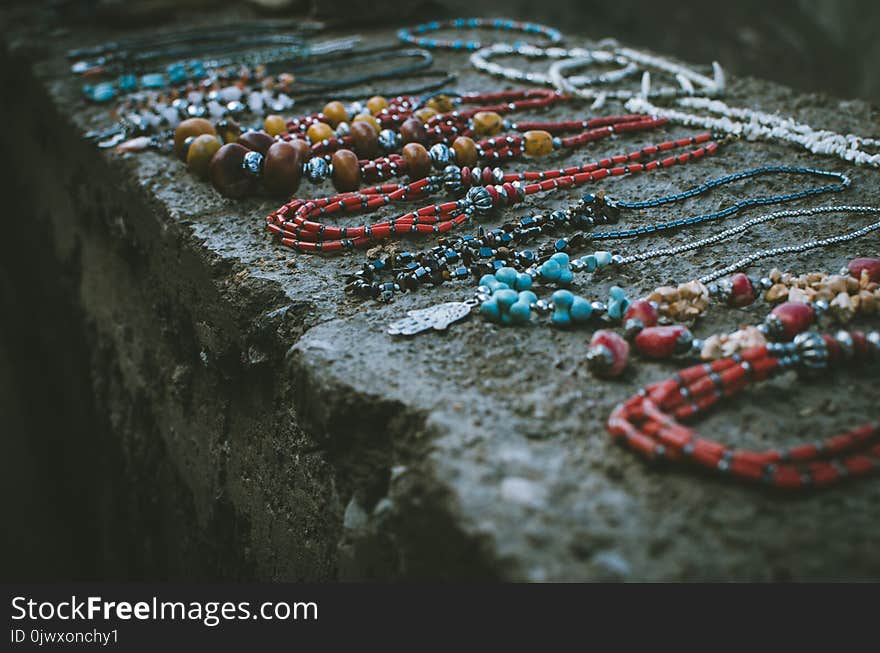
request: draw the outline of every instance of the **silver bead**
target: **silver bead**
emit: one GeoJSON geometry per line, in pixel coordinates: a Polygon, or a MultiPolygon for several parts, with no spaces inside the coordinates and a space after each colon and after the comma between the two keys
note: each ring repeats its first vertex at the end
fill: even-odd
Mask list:
{"type": "Polygon", "coordinates": [[[479,213],[486,213],[493,208],[493,198],[487,189],[481,186],[477,186],[468,190],[466,197],[466,199],[479,213]]]}
{"type": "Polygon", "coordinates": [[[231,101],[227,103],[226,108],[229,113],[233,115],[240,115],[245,111],[246,107],[242,102],[238,101],[231,101]]]}
{"type": "Polygon", "coordinates": [[[462,179],[461,170],[457,165],[448,165],[444,168],[442,178],[444,186],[448,192],[458,195],[462,192],[464,187],[462,179]]]}
{"type": "Polygon", "coordinates": [[[303,168],[303,172],[310,182],[317,185],[322,183],[330,174],[330,166],[325,159],[319,156],[315,156],[306,163],[303,168]]]}
{"type": "Polygon", "coordinates": [[[258,152],[254,151],[249,151],[244,156],[242,164],[243,169],[249,174],[255,177],[260,177],[262,173],[262,169],[264,160],[264,156],[258,152]]]}
{"type": "Polygon", "coordinates": [[[784,335],[784,326],[779,318],[774,313],[768,314],[763,323],[758,328],[770,338],[776,341],[784,335]]]}
{"type": "Polygon", "coordinates": [[[795,354],[798,358],[798,362],[803,368],[809,370],[822,369],[827,366],[828,354],[825,342],[821,335],[816,332],[811,331],[802,333],[796,335],[792,342],[795,354]]]}
{"type": "Polygon", "coordinates": [[[852,359],[854,352],[854,342],[850,332],[843,330],[839,330],[834,336],[834,340],[839,344],[846,359],[852,359]]]}
{"type": "Polygon", "coordinates": [[[502,184],[504,180],[504,174],[501,168],[496,167],[492,171],[492,177],[496,184],[502,184]]]}
{"type": "Polygon", "coordinates": [[[437,143],[430,148],[428,153],[435,169],[439,170],[443,169],[452,162],[452,151],[448,146],[442,143],[437,143]]]}
{"type": "Polygon", "coordinates": [[[382,129],[378,136],[378,142],[383,151],[387,153],[396,151],[400,146],[402,142],[402,137],[397,133],[389,129],[382,129]]]}
{"type": "Polygon", "coordinates": [[[614,362],[614,358],[613,354],[607,346],[603,345],[594,345],[589,348],[585,357],[587,362],[588,368],[594,373],[600,374],[610,369],[614,362]]]}
{"type": "Polygon", "coordinates": [[[335,131],[337,137],[342,138],[350,134],[351,131],[349,123],[345,122],[341,122],[336,126],[335,131]]]}
{"type": "Polygon", "coordinates": [[[869,348],[873,350],[873,358],[875,362],[880,362],[880,332],[873,331],[864,335],[869,345],[869,348]]]}

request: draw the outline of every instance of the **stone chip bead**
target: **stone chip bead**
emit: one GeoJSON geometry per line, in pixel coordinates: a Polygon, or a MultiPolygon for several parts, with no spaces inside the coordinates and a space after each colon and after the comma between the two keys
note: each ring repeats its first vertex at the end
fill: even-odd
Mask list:
{"type": "Polygon", "coordinates": [[[376,157],[379,151],[378,133],[370,123],[365,121],[362,121],[351,124],[350,135],[352,139],[354,151],[362,158],[367,159],[371,159],[376,157]]]}
{"type": "Polygon", "coordinates": [[[263,185],[270,194],[289,196],[296,192],[300,184],[302,173],[302,158],[300,150],[289,142],[280,141],[275,143],[268,149],[263,166],[263,185]]]}
{"type": "Polygon", "coordinates": [[[221,145],[219,138],[215,135],[209,134],[202,134],[194,139],[189,145],[187,150],[186,161],[187,167],[200,178],[207,179],[210,173],[210,163],[215,153],[220,149],[221,145]]]}
{"type": "Polygon", "coordinates": [[[612,330],[598,330],[593,335],[590,341],[586,359],[591,372],[600,377],[611,378],[619,376],[625,369],[628,363],[630,347],[628,342],[612,330]]]}
{"type": "Polygon", "coordinates": [[[410,142],[403,147],[401,155],[407,160],[409,177],[412,180],[422,179],[430,173],[432,168],[432,163],[427,150],[420,143],[410,142]]]}
{"type": "Polygon", "coordinates": [[[185,161],[187,156],[187,140],[204,134],[217,135],[215,128],[209,121],[202,118],[191,118],[181,122],[174,131],[174,152],[181,161],[185,161]]]}
{"type": "Polygon", "coordinates": [[[306,134],[309,140],[313,145],[324,140],[335,138],[335,132],[331,126],[322,122],[315,122],[307,129],[306,134]]]}
{"type": "Polygon", "coordinates": [[[524,151],[527,157],[541,157],[551,153],[554,150],[551,133],[543,130],[533,130],[523,133],[524,143],[524,151]]]}
{"type": "Polygon", "coordinates": [[[213,186],[224,196],[236,199],[250,194],[255,188],[256,180],[244,170],[244,157],[250,150],[238,143],[227,143],[218,149],[210,162],[210,175],[213,186]]]}
{"type": "Polygon", "coordinates": [[[456,163],[460,166],[472,167],[475,166],[479,158],[477,147],[473,139],[465,136],[459,136],[452,142],[452,148],[455,154],[456,163]]]}
{"type": "Polygon", "coordinates": [[[399,133],[404,144],[413,143],[426,144],[428,140],[428,135],[427,130],[421,120],[417,118],[409,118],[400,126],[399,133]]]}
{"type": "Polygon", "coordinates": [[[355,190],[359,187],[360,181],[360,168],[357,156],[352,151],[344,149],[339,149],[333,154],[331,159],[333,184],[336,189],[341,192],[346,192],[355,190]]]}
{"type": "Polygon", "coordinates": [[[242,145],[265,156],[269,148],[276,140],[264,131],[249,131],[244,133],[238,138],[237,143],[242,145]]]}
{"type": "Polygon", "coordinates": [[[503,130],[503,119],[498,113],[491,111],[480,111],[473,115],[472,120],[473,131],[476,135],[481,137],[498,135],[503,130]]]}
{"type": "Polygon", "coordinates": [[[324,106],[322,112],[329,120],[332,127],[336,127],[340,122],[348,122],[349,116],[343,103],[338,101],[331,101],[324,106]]]}
{"type": "Polygon", "coordinates": [[[263,128],[266,133],[273,137],[287,132],[287,127],[286,122],[282,116],[276,114],[272,114],[265,117],[263,124],[263,128]]]}

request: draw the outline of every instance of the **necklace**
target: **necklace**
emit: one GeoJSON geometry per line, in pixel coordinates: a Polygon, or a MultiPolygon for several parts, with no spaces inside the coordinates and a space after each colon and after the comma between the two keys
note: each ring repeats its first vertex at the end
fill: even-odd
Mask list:
{"type": "Polygon", "coordinates": [[[871,154],[863,150],[863,146],[880,147],[880,139],[862,137],[854,134],[842,134],[828,130],[816,130],[806,124],[790,118],[744,108],[732,107],[719,100],[711,100],[704,98],[683,98],[676,101],[681,108],[700,110],[704,113],[690,113],[676,109],[659,107],[642,97],[634,97],[626,103],[626,110],[669,118],[673,122],[689,126],[715,130],[744,137],[750,140],[782,141],[796,144],[815,154],[831,155],[856,164],[880,167],[880,153],[871,154]],[[712,113],[721,117],[712,117],[712,113]]]}
{"type": "Polygon", "coordinates": [[[521,22],[505,19],[459,18],[441,22],[434,21],[418,25],[412,28],[406,28],[398,30],[398,36],[401,41],[419,47],[431,49],[446,49],[472,51],[481,49],[484,45],[478,41],[450,40],[442,40],[421,35],[447,29],[457,30],[478,28],[505,31],[515,31],[542,36],[550,43],[560,43],[564,37],[558,30],[545,26],[533,23],[521,22]]]}
{"type": "MultiPolygon", "coordinates": [[[[504,325],[529,324],[534,312],[549,317],[552,326],[567,327],[596,323],[632,323],[628,329],[640,352],[650,357],[657,358],[700,352],[704,344],[696,340],[685,326],[655,326],[658,319],[657,305],[647,300],[631,301],[620,287],[612,287],[607,304],[576,295],[565,289],[556,290],[549,300],[538,299],[532,289],[533,276],[504,266],[495,273],[482,277],[473,299],[463,302],[453,302],[417,311],[415,320],[410,316],[390,323],[388,332],[394,335],[414,335],[428,329],[441,330],[477,310],[488,320],[504,325]]],[[[755,252],[731,265],[689,284],[692,296],[707,301],[709,293],[703,284],[762,259],[789,253],[797,253],[851,241],[880,230],[880,222],[875,222],[856,231],[820,240],[755,252]]],[[[807,304],[797,304],[793,307],[777,307],[768,323],[767,332],[771,337],[788,338],[810,326],[815,318],[815,309],[807,304]]],[[[808,215],[836,211],[879,214],[880,207],[840,206],[787,211],[760,217],[697,243],[713,243],[771,219],[796,215],[808,215]]],[[[560,279],[569,266],[569,256],[560,251],[550,257],[560,279]]],[[[677,255],[694,247],[687,245],[655,251],[654,256],[677,255]]],[[[627,362],[616,360],[598,361],[600,373],[613,363],[621,372],[627,362]]],[[[605,251],[599,266],[610,265],[613,256],[605,251]]],[[[880,274],[875,270],[880,264],[865,263],[871,274],[880,274]]],[[[628,347],[620,355],[627,356],[628,347]]]]}
{"type": "Polygon", "coordinates": [[[447,166],[441,175],[432,175],[409,184],[387,184],[323,199],[297,199],[279,208],[267,218],[268,228],[281,238],[282,243],[301,252],[333,252],[370,246],[376,241],[398,234],[442,234],[466,222],[475,214],[484,214],[498,207],[511,206],[536,193],[578,186],[608,177],[637,173],[689,162],[715,151],[718,146],[705,134],[664,143],[627,154],[569,168],[506,174],[500,169],[447,166]],[[407,199],[417,199],[438,191],[442,187],[457,194],[467,189],[465,198],[427,206],[392,219],[373,224],[349,228],[329,226],[315,219],[337,213],[350,213],[373,209],[407,199]],[[640,163],[641,159],[661,151],[696,145],[700,147],[665,159],[640,163]]]}
{"type": "Polygon", "coordinates": [[[735,356],[681,370],[671,378],[651,384],[613,410],[606,426],[612,436],[649,460],[665,460],[678,463],[690,462],[717,473],[748,482],[761,482],[783,489],[824,488],[848,478],[868,475],[880,468],[880,422],[873,422],[816,444],[803,444],[788,449],[759,451],[737,450],[715,441],[701,437],[695,430],[679,423],[706,412],[722,399],[734,396],[751,384],[776,376],[791,369],[821,373],[837,367],[880,364],[880,332],[839,331],[833,336],[811,332],[799,334],[791,343],[775,343],[749,349],[735,356]]]}
{"type": "Polygon", "coordinates": [[[403,252],[392,258],[369,261],[361,272],[350,275],[348,290],[364,297],[376,297],[388,301],[397,292],[416,289],[424,284],[435,284],[452,279],[480,278],[503,267],[510,267],[524,271],[535,280],[565,286],[571,283],[576,272],[592,272],[611,264],[624,265],[657,257],[674,256],[719,242],[767,221],[802,215],[796,212],[783,212],[766,215],[715,235],[674,248],[664,248],[625,257],[606,251],[598,251],[574,260],[556,255],[590,240],[625,239],[692,227],[702,223],[726,218],[747,208],[788,202],[826,193],[844,191],[851,182],[845,175],[801,167],[769,166],[744,171],[711,180],[684,192],[640,202],[617,201],[599,193],[586,195],[579,205],[573,209],[511,221],[487,233],[481,229],[476,236],[443,239],[435,249],[420,253],[403,252]],[[809,188],[793,193],[743,199],[721,210],[692,217],[623,230],[593,231],[594,226],[618,222],[621,211],[652,208],[694,197],[724,185],[771,174],[807,175],[834,178],[840,183],[809,188]],[[515,250],[517,244],[566,227],[576,227],[575,234],[544,243],[536,249],[515,250]],[[383,272],[393,274],[396,281],[389,286],[381,280],[383,272]],[[415,275],[420,266],[431,270],[432,274],[415,275]]]}

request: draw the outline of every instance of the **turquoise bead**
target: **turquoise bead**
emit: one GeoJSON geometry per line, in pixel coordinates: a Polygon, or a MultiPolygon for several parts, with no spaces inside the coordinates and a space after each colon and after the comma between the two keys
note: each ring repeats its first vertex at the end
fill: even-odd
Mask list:
{"type": "Polygon", "coordinates": [[[508,313],[513,323],[524,323],[530,320],[531,314],[530,302],[524,301],[521,296],[514,304],[510,306],[508,313]]]}
{"type": "Polygon", "coordinates": [[[570,310],[570,314],[573,321],[577,323],[585,322],[590,319],[592,312],[592,307],[589,301],[582,297],[576,296],[573,300],[570,310]]]}
{"type": "Polygon", "coordinates": [[[492,298],[496,299],[501,309],[503,315],[509,307],[518,300],[518,294],[513,290],[505,288],[499,290],[494,293],[492,298]]]}
{"type": "Polygon", "coordinates": [[[537,296],[534,292],[526,290],[528,291],[523,291],[519,293],[519,297],[518,301],[525,301],[530,304],[535,304],[538,300],[537,296]]]}
{"type": "Polygon", "coordinates": [[[593,254],[582,257],[581,261],[584,267],[587,272],[592,272],[597,269],[598,265],[597,257],[593,254]]]}
{"type": "Polygon", "coordinates": [[[542,264],[539,270],[542,278],[548,281],[554,281],[558,279],[562,271],[562,268],[559,263],[555,261],[551,258],[551,259],[542,264]]]}
{"type": "Polygon", "coordinates": [[[530,275],[523,273],[519,273],[516,278],[515,287],[518,291],[524,291],[529,289],[532,285],[532,278],[530,275]]]}
{"type": "Polygon", "coordinates": [[[605,251],[596,251],[595,255],[597,262],[598,267],[604,267],[611,263],[612,259],[612,253],[605,251]]]}
{"type": "Polygon", "coordinates": [[[106,102],[112,100],[116,95],[116,90],[112,84],[108,82],[104,82],[95,85],[95,86],[89,89],[88,94],[91,99],[96,102],[106,102]]]}
{"type": "Polygon", "coordinates": [[[497,282],[496,277],[492,274],[486,274],[481,277],[478,285],[483,286],[490,286],[490,284],[497,282]]]}
{"type": "Polygon", "coordinates": [[[611,297],[615,299],[621,300],[625,300],[626,296],[624,291],[621,287],[617,286],[612,286],[609,291],[611,297]]]}
{"type": "Polygon", "coordinates": [[[505,284],[509,287],[514,287],[517,280],[517,272],[514,268],[508,267],[502,267],[495,272],[495,279],[500,282],[505,284]]]}
{"type": "Polygon", "coordinates": [[[572,271],[568,268],[564,268],[560,273],[560,275],[557,281],[558,285],[567,286],[573,281],[574,276],[572,271]]]}
{"type": "Polygon", "coordinates": [[[500,321],[501,313],[497,300],[494,298],[490,298],[482,303],[480,307],[480,313],[487,319],[491,321],[500,321]]]}
{"type": "Polygon", "coordinates": [[[621,320],[626,312],[630,304],[630,300],[626,297],[622,288],[613,285],[610,290],[610,298],[608,304],[607,312],[609,317],[615,320],[621,320]]]}
{"type": "Polygon", "coordinates": [[[570,309],[575,296],[570,292],[566,290],[558,290],[553,293],[552,298],[554,306],[554,311],[550,321],[557,326],[568,326],[571,324],[570,309]]]}
{"type": "Polygon", "coordinates": [[[569,255],[563,252],[559,252],[552,255],[550,259],[557,262],[560,266],[564,267],[569,265],[570,261],[569,255]]]}
{"type": "Polygon", "coordinates": [[[142,76],[140,81],[143,88],[160,88],[167,85],[164,76],[160,73],[150,73],[142,76]]]}

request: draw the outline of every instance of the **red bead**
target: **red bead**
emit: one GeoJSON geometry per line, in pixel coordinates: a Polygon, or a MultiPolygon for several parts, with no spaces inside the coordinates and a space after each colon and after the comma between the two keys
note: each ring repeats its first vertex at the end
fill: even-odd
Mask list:
{"type": "Polygon", "coordinates": [[[650,302],[643,299],[639,299],[632,302],[624,315],[624,321],[625,327],[628,333],[633,333],[647,327],[651,327],[656,325],[659,318],[657,308],[650,302]]]}
{"type": "Polygon", "coordinates": [[[685,327],[678,325],[671,326],[654,326],[643,329],[635,338],[635,346],[642,355],[652,358],[666,358],[674,354],[680,347],[683,340],[690,331],[685,327]]]}
{"type": "Polygon", "coordinates": [[[778,321],[782,328],[781,338],[785,340],[790,340],[796,335],[806,330],[813,322],[815,318],[815,312],[811,305],[803,303],[793,302],[785,302],[775,307],[770,313],[778,321]]]}
{"type": "Polygon", "coordinates": [[[755,298],[754,290],[751,282],[747,275],[741,273],[737,273],[731,277],[731,291],[727,301],[728,305],[736,307],[746,306],[754,302],[755,298]]]}
{"type": "Polygon", "coordinates": [[[627,365],[630,347],[626,340],[613,331],[607,330],[599,330],[594,333],[590,342],[588,357],[588,361],[591,371],[597,375],[607,377],[615,377],[620,375],[627,365]]]}
{"type": "Polygon", "coordinates": [[[880,283],[880,258],[856,258],[849,262],[848,266],[848,270],[851,276],[857,279],[860,278],[863,270],[867,270],[870,281],[876,282],[880,283]]]}

